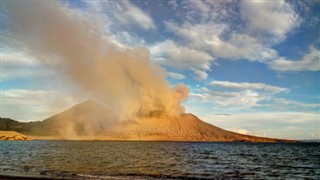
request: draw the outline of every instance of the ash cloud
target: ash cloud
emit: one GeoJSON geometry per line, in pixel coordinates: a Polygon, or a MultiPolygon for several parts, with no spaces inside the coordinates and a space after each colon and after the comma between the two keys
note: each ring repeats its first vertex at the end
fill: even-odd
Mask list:
{"type": "Polygon", "coordinates": [[[15,39],[19,40],[25,47],[28,53],[40,60],[44,64],[53,64],[54,70],[66,80],[79,89],[83,95],[98,101],[106,107],[110,109],[117,115],[116,119],[121,120],[126,120],[148,116],[179,116],[184,110],[180,102],[187,98],[188,90],[185,85],[180,84],[171,89],[165,79],[166,73],[159,65],[151,62],[149,52],[144,48],[133,48],[120,46],[105,33],[100,22],[73,9],[71,9],[58,2],[52,1],[29,1],[25,2],[21,1],[5,1],[5,7],[9,26],[14,33],[15,39]]]}

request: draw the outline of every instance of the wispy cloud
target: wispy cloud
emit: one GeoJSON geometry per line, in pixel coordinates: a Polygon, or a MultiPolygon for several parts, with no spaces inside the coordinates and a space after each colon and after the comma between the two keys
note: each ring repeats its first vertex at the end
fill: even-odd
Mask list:
{"type": "Polygon", "coordinates": [[[240,113],[228,115],[228,116],[216,114],[207,115],[201,117],[208,122],[233,131],[238,131],[243,129],[250,134],[254,135],[271,137],[280,138],[299,139],[303,138],[316,139],[320,139],[319,127],[319,123],[320,113],[290,112],[275,112],[271,113],[269,112],[267,113],[240,113]]]}
{"type": "Polygon", "coordinates": [[[283,40],[288,32],[299,25],[300,21],[298,14],[296,14],[290,4],[283,0],[278,1],[241,1],[240,5],[240,9],[241,17],[246,21],[248,30],[260,34],[262,33],[272,35],[277,39],[283,40]]]}
{"type": "Polygon", "coordinates": [[[26,65],[39,65],[40,63],[33,57],[28,55],[23,52],[1,52],[1,60],[4,65],[9,66],[26,65]]]}
{"type": "Polygon", "coordinates": [[[262,107],[266,106],[264,101],[269,101],[274,98],[275,94],[283,92],[287,92],[290,90],[282,87],[274,86],[262,83],[235,82],[225,81],[220,81],[214,80],[209,83],[209,88],[205,87],[202,87],[190,94],[191,98],[201,102],[210,102],[212,108],[217,108],[221,110],[227,111],[234,108],[238,109],[244,109],[249,110],[254,107],[262,107]]]}
{"type": "MultiPolygon", "coordinates": [[[[216,111],[225,112],[253,111],[257,111],[259,112],[262,108],[262,111],[279,112],[295,111],[296,112],[319,112],[320,104],[318,103],[309,103],[301,102],[284,98],[277,97],[277,94],[283,92],[289,92],[289,89],[270,85],[261,83],[238,83],[226,81],[212,81],[210,84],[211,88],[204,87],[194,90],[190,94],[191,107],[193,105],[192,103],[198,102],[206,104],[207,111],[211,111],[208,109],[215,109],[216,111]]],[[[201,105],[196,103],[197,106],[201,105]]]]}
{"type": "Polygon", "coordinates": [[[286,91],[288,91],[288,89],[286,88],[274,86],[262,83],[257,83],[239,82],[222,81],[218,81],[214,80],[210,82],[210,86],[211,85],[215,87],[218,87],[234,89],[247,90],[245,89],[257,90],[261,90],[273,93],[278,93],[286,91]]]}
{"type": "Polygon", "coordinates": [[[289,100],[284,98],[275,98],[268,100],[271,102],[264,104],[265,107],[269,107],[269,108],[278,110],[283,111],[296,111],[301,112],[305,111],[306,112],[310,112],[315,111],[320,112],[320,103],[306,103],[298,102],[293,100],[289,100]]]}
{"type": "Polygon", "coordinates": [[[184,69],[188,69],[195,73],[197,79],[201,80],[206,79],[207,76],[204,70],[209,70],[211,62],[214,60],[212,56],[207,53],[203,51],[178,45],[171,40],[167,40],[163,42],[155,45],[150,48],[152,58],[157,61],[159,61],[164,65],[165,65],[176,68],[184,69]]]}
{"type": "Polygon", "coordinates": [[[196,50],[191,48],[180,46],[175,43],[171,40],[168,40],[151,47],[151,53],[153,58],[157,60],[163,61],[163,64],[178,68],[185,68],[187,69],[192,67],[200,69],[209,69],[210,67],[210,63],[213,59],[214,58],[207,53],[200,50],[196,50]]]}
{"type": "Polygon", "coordinates": [[[156,27],[152,19],[148,14],[144,12],[139,8],[133,4],[129,1],[118,1],[118,3],[116,6],[116,11],[114,14],[114,15],[121,23],[128,24],[135,23],[141,27],[147,30],[150,29],[155,29],[156,27]]]}
{"type": "Polygon", "coordinates": [[[204,70],[194,69],[196,68],[191,68],[192,72],[195,74],[195,78],[193,78],[199,81],[201,81],[207,79],[208,75],[204,70]]]}
{"type": "Polygon", "coordinates": [[[305,54],[302,58],[301,60],[289,60],[285,58],[281,57],[280,57],[276,59],[270,63],[270,67],[275,70],[280,71],[319,71],[320,69],[320,50],[314,47],[310,47],[310,49],[309,53],[305,54]]]}
{"type": "Polygon", "coordinates": [[[177,73],[172,72],[168,72],[167,75],[172,78],[174,79],[181,80],[186,78],[184,75],[177,73]]]}
{"type": "Polygon", "coordinates": [[[261,94],[257,92],[248,89],[248,90],[235,91],[231,92],[227,91],[222,91],[209,89],[204,87],[200,89],[200,92],[196,93],[192,93],[190,94],[191,98],[196,98],[196,100],[199,100],[203,102],[209,102],[213,104],[209,105],[213,108],[221,108],[225,110],[227,110],[230,108],[236,107],[241,109],[242,108],[249,109],[253,107],[260,106],[259,102],[260,102],[269,98],[269,96],[265,94],[261,94]]]}
{"type": "Polygon", "coordinates": [[[61,92],[49,90],[38,90],[16,89],[12,89],[8,90],[1,90],[2,101],[1,112],[2,112],[1,117],[7,117],[12,118],[18,120],[22,120],[26,121],[31,120],[41,120],[61,111],[72,105],[76,102],[80,102],[74,97],[66,95],[63,96],[61,92]]]}
{"type": "Polygon", "coordinates": [[[245,59],[251,61],[267,62],[268,61],[273,58],[277,56],[277,52],[271,48],[267,47],[257,39],[247,34],[231,34],[231,37],[227,40],[223,41],[221,38],[209,39],[204,42],[206,42],[206,46],[210,47],[212,49],[209,49],[211,53],[216,55],[218,57],[226,59],[237,60],[245,59]]]}
{"type": "Polygon", "coordinates": [[[50,68],[44,68],[37,59],[21,51],[22,52],[1,52],[1,71],[2,81],[22,78],[47,77],[54,74],[50,68]]]}
{"type": "Polygon", "coordinates": [[[135,5],[131,2],[127,0],[122,0],[124,1],[86,1],[87,4],[94,13],[99,13],[95,15],[97,15],[104,18],[100,18],[108,21],[110,22],[103,22],[104,24],[107,23],[110,25],[135,25],[145,30],[149,30],[156,29],[156,26],[151,16],[135,5]]]}

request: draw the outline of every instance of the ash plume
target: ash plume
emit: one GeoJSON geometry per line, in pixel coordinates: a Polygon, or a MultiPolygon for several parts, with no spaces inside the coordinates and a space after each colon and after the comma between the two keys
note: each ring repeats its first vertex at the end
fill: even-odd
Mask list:
{"type": "Polygon", "coordinates": [[[139,48],[121,47],[109,36],[104,31],[100,21],[77,11],[55,1],[5,1],[6,14],[9,20],[8,24],[13,31],[15,39],[21,42],[29,53],[44,64],[50,64],[51,67],[68,82],[77,87],[83,95],[92,98],[112,110],[116,115],[118,120],[126,120],[148,116],[179,116],[184,110],[181,101],[187,98],[188,90],[185,85],[180,84],[171,89],[165,79],[166,73],[159,65],[151,61],[148,50],[144,48],[139,48]]]}

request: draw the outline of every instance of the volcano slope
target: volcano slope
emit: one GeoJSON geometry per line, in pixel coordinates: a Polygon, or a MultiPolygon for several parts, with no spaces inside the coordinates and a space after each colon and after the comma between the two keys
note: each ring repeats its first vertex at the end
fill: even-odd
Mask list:
{"type": "Polygon", "coordinates": [[[122,140],[139,140],[162,141],[188,141],[211,142],[294,142],[290,140],[285,140],[245,135],[229,131],[223,129],[210,124],[204,122],[194,115],[189,113],[190,114],[182,114],[180,117],[174,118],[159,117],[155,118],[141,118],[136,121],[127,122],[127,124],[122,124],[121,130],[118,134],[113,134],[113,139],[122,140]]]}
{"type": "Polygon", "coordinates": [[[22,133],[38,136],[39,139],[46,139],[45,136],[51,136],[60,137],[57,139],[74,139],[97,140],[126,140],[149,141],[191,141],[214,142],[293,142],[295,141],[252,136],[240,134],[226,130],[204,122],[194,115],[192,114],[183,114],[179,117],[167,117],[163,116],[149,117],[138,117],[132,120],[126,121],[116,121],[114,120],[116,116],[110,111],[94,101],[89,100],[74,106],[67,110],[42,121],[38,122],[35,122],[31,125],[27,123],[23,125],[29,130],[22,133]]]}

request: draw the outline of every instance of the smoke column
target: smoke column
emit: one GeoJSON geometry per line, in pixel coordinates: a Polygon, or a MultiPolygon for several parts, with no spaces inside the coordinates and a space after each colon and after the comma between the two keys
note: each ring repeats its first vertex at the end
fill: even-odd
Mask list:
{"type": "Polygon", "coordinates": [[[187,97],[188,90],[182,83],[171,89],[165,79],[166,72],[158,65],[151,62],[149,52],[143,48],[127,48],[121,47],[110,38],[106,34],[100,24],[87,17],[75,10],[67,7],[58,2],[52,1],[29,1],[25,2],[21,1],[8,1],[4,4],[9,21],[7,22],[14,32],[15,39],[23,43],[29,53],[44,64],[54,64],[53,68],[69,82],[78,88],[86,96],[96,99],[101,103],[116,113],[119,120],[126,120],[138,117],[151,116],[178,116],[184,111],[182,106],[180,105],[181,101],[187,97]]]}

